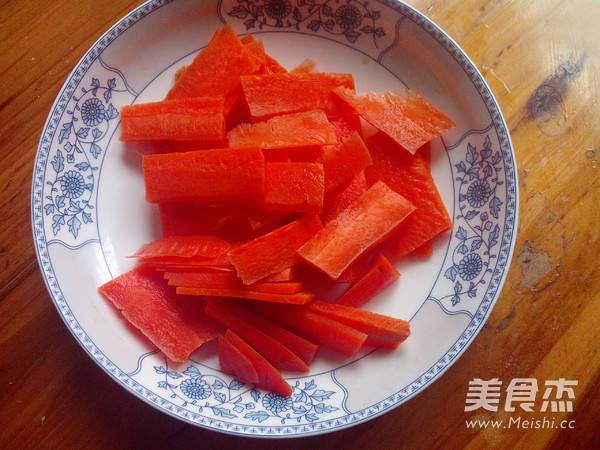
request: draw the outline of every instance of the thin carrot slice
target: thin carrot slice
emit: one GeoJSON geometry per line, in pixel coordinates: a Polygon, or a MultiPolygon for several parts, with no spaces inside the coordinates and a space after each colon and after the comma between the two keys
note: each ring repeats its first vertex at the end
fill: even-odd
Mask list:
{"type": "Polygon", "coordinates": [[[354,90],[354,80],[352,74],[322,73],[300,73],[282,73],[267,75],[256,75],[244,76],[240,78],[244,95],[249,106],[253,121],[263,121],[278,115],[294,113],[316,109],[322,109],[330,116],[337,116],[339,100],[332,93],[333,88],[340,87],[354,90]]]}
{"type": "Polygon", "coordinates": [[[120,139],[124,141],[170,141],[183,142],[195,149],[220,147],[224,145],[226,128],[224,110],[224,97],[202,97],[200,98],[192,98],[169,100],[158,102],[126,105],[121,108],[121,123],[122,129],[120,139]]]}
{"type": "Polygon", "coordinates": [[[416,206],[416,210],[381,247],[392,260],[396,260],[403,256],[408,254],[436,236],[452,227],[452,222],[430,172],[430,164],[427,158],[429,147],[428,143],[420,151],[413,155],[408,154],[400,149],[398,145],[382,134],[377,134],[370,137],[366,142],[372,156],[374,164],[365,170],[367,182],[372,183],[383,181],[395,191],[399,193],[416,206]]]}
{"type": "Polygon", "coordinates": [[[286,73],[287,71],[278,61],[265,52],[263,41],[255,39],[252,35],[246,35],[240,38],[241,41],[247,49],[251,51],[261,62],[261,66],[257,73],[261,74],[286,73]]]}
{"type": "Polygon", "coordinates": [[[284,345],[280,342],[238,316],[230,309],[223,305],[218,301],[209,298],[205,310],[206,314],[218,321],[230,329],[243,339],[272,364],[276,368],[280,370],[286,370],[306,373],[309,369],[305,362],[284,345]]]}
{"type": "Polygon", "coordinates": [[[211,301],[218,302],[219,307],[226,310],[231,314],[240,319],[251,324],[260,330],[281,343],[299,357],[308,365],[313,361],[318,349],[318,345],[274,323],[247,309],[237,305],[226,299],[214,299],[208,296],[206,299],[209,304],[211,301]]]}
{"type": "Polygon", "coordinates": [[[325,190],[328,192],[353,178],[373,163],[370,153],[362,139],[358,133],[354,132],[351,136],[338,146],[330,147],[325,150],[323,157],[323,166],[325,174],[325,190]]]}
{"type": "Polygon", "coordinates": [[[251,124],[243,123],[227,133],[227,140],[230,147],[259,147],[265,149],[299,147],[326,145],[338,143],[335,133],[323,110],[315,109],[310,111],[276,116],[266,121],[251,124]]]}
{"type": "Polygon", "coordinates": [[[259,380],[257,371],[250,360],[230,342],[220,335],[218,336],[218,355],[220,367],[223,372],[233,375],[238,379],[244,383],[257,384],[259,380]]]}
{"type": "Polygon", "coordinates": [[[161,274],[151,269],[143,268],[135,268],[102,285],[99,289],[100,293],[114,304],[128,321],[136,327],[173,361],[180,362],[187,360],[192,352],[204,343],[217,337],[220,328],[216,322],[205,314],[201,303],[195,298],[177,296],[172,288],[165,284],[161,274]]]}
{"type": "Polygon", "coordinates": [[[262,61],[242,44],[230,25],[225,25],[224,27],[216,31],[208,45],[200,51],[193,61],[178,77],[173,87],[167,95],[167,99],[202,97],[208,95],[216,95],[220,94],[233,99],[240,88],[239,76],[255,73],[260,67],[262,61]]]}
{"type": "Polygon", "coordinates": [[[245,285],[233,274],[227,272],[223,273],[217,273],[218,277],[214,276],[210,277],[205,273],[181,272],[166,272],[164,275],[170,285],[184,287],[192,287],[222,289],[229,289],[276,294],[294,294],[303,290],[303,283],[299,281],[277,282],[257,282],[250,285],[245,285]]]}
{"type": "Polygon", "coordinates": [[[365,333],[369,336],[363,344],[367,346],[389,348],[397,348],[410,334],[410,325],[407,321],[376,313],[347,306],[316,300],[304,306],[305,309],[333,320],[338,321],[365,333]]]}
{"type": "Polygon", "coordinates": [[[297,250],[313,236],[322,226],[320,221],[315,214],[309,214],[299,219],[238,247],[229,253],[230,261],[236,268],[238,274],[245,284],[251,284],[265,277],[298,264],[301,260],[297,254],[297,250]]]}
{"type": "Polygon", "coordinates": [[[340,275],[352,262],[387,238],[402,221],[414,210],[414,206],[403,197],[390,189],[384,182],[378,182],[334,219],[326,225],[298,250],[298,254],[309,263],[326,273],[333,279],[337,279],[340,275]]]}
{"type": "Polygon", "coordinates": [[[248,358],[254,367],[258,375],[258,380],[256,386],[279,394],[283,396],[290,396],[292,392],[292,388],[283,378],[278,370],[274,367],[262,356],[247,343],[231,330],[229,328],[225,333],[224,338],[239,350],[242,354],[248,358]]]}
{"type": "Polygon", "coordinates": [[[204,257],[208,259],[213,259],[220,255],[226,256],[232,250],[238,247],[238,243],[227,242],[219,238],[212,235],[194,235],[192,236],[174,236],[162,238],[143,245],[134,253],[133,257],[141,258],[164,257],[184,258],[199,257],[204,257]]]}
{"type": "Polygon", "coordinates": [[[323,207],[325,175],[323,165],[318,163],[268,162],[265,165],[265,198],[263,207],[267,209],[295,212],[321,212],[323,207]]]}
{"type": "Polygon", "coordinates": [[[271,303],[300,304],[304,304],[313,299],[314,295],[308,292],[298,292],[291,294],[281,294],[265,292],[258,292],[247,289],[196,287],[181,286],[176,288],[176,292],[181,295],[202,296],[229,297],[253,300],[258,300],[271,303]]]}
{"type": "Polygon", "coordinates": [[[311,311],[302,306],[286,305],[266,305],[257,303],[253,305],[253,310],[259,314],[318,344],[331,349],[346,356],[353,356],[358,352],[367,338],[367,334],[349,326],[311,311]]]}
{"type": "Polygon", "coordinates": [[[260,148],[227,148],[192,152],[145,155],[142,162],[147,201],[151,203],[159,203],[177,201],[194,201],[207,205],[218,203],[260,202],[264,197],[264,157],[260,148]]]}
{"type": "Polygon", "coordinates": [[[397,280],[400,275],[394,266],[382,254],[378,254],[373,265],[361,279],[349,288],[337,302],[337,304],[359,308],[370,300],[370,299],[397,280]]]}
{"type": "Polygon", "coordinates": [[[347,208],[350,204],[364,194],[368,189],[366,178],[364,171],[362,171],[347,183],[325,194],[323,210],[319,215],[323,223],[325,224],[336,218],[340,212],[347,208]]]}
{"type": "Polygon", "coordinates": [[[166,202],[158,204],[159,210],[162,233],[163,237],[176,236],[201,235],[212,234],[219,230],[227,218],[231,217],[234,211],[232,207],[228,206],[199,206],[191,202],[166,202]]]}
{"type": "Polygon", "coordinates": [[[394,140],[409,152],[414,154],[422,145],[439,136],[454,126],[452,121],[434,106],[427,102],[417,93],[411,90],[405,90],[397,94],[389,93],[357,93],[353,90],[342,87],[334,88],[333,92],[353,108],[368,122],[394,140]]]}

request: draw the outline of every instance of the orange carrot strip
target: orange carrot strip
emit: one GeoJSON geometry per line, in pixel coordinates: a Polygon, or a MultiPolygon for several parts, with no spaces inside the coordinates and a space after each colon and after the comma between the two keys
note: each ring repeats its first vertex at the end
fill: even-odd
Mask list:
{"type": "Polygon", "coordinates": [[[224,149],[205,150],[193,152],[145,155],[142,162],[146,192],[146,199],[151,203],[159,203],[173,201],[194,201],[205,204],[224,203],[255,202],[263,201],[264,193],[264,157],[260,148],[228,148],[224,149]]]}
{"type": "Polygon", "coordinates": [[[256,327],[251,323],[237,316],[234,311],[214,299],[209,298],[205,310],[206,314],[218,321],[234,332],[243,339],[276,368],[280,370],[287,370],[301,372],[308,372],[308,367],[305,362],[283,344],[256,327]]]}
{"type": "Polygon", "coordinates": [[[337,301],[337,304],[354,307],[358,308],[366,303],[373,297],[398,279],[400,275],[394,266],[382,254],[378,254],[373,265],[361,279],[350,287],[348,291],[337,301]]]}
{"type": "Polygon", "coordinates": [[[318,109],[324,110],[328,116],[335,116],[338,110],[339,100],[332,94],[332,90],[337,87],[354,89],[354,80],[352,74],[322,73],[281,73],[266,75],[253,75],[240,77],[242,88],[252,116],[253,121],[262,121],[278,115],[318,109]]]}
{"type": "Polygon", "coordinates": [[[239,350],[245,356],[250,360],[258,375],[258,382],[256,386],[279,394],[283,396],[290,396],[292,392],[292,388],[283,378],[278,370],[274,367],[262,356],[247,343],[231,330],[229,329],[225,333],[224,338],[239,350]]]}
{"type": "Polygon", "coordinates": [[[324,169],[322,164],[314,163],[306,163],[266,162],[265,167],[265,198],[263,207],[267,209],[297,212],[321,212],[323,207],[324,191],[324,169]]]}
{"type": "Polygon", "coordinates": [[[257,292],[247,289],[195,287],[180,286],[176,288],[176,293],[181,295],[204,296],[228,297],[249,299],[275,303],[298,304],[303,304],[308,302],[315,296],[311,293],[305,292],[299,292],[291,294],[280,294],[265,292],[257,292]]]}
{"type": "Polygon", "coordinates": [[[233,375],[244,383],[257,384],[259,379],[257,371],[251,361],[239,350],[230,342],[220,335],[218,338],[218,355],[220,367],[223,372],[233,375]]]}
{"type": "Polygon", "coordinates": [[[371,156],[359,133],[355,132],[339,146],[328,147],[325,151],[323,157],[323,166],[325,174],[325,190],[330,191],[357,175],[373,163],[371,156]]]}
{"type": "Polygon", "coordinates": [[[315,214],[309,214],[299,219],[238,247],[229,253],[230,261],[236,268],[238,274],[245,284],[250,284],[265,277],[293,266],[301,261],[297,254],[297,250],[313,236],[322,226],[320,221],[315,214]]]}
{"type": "Polygon", "coordinates": [[[308,262],[335,279],[357,258],[386,239],[403,220],[414,210],[414,206],[400,195],[391,190],[384,182],[378,182],[369,189],[366,193],[356,200],[299,249],[298,254],[308,262]]]}
{"type": "Polygon", "coordinates": [[[227,133],[227,140],[230,147],[258,147],[266,149],[326,145],[337,143],[336,135],[325,114],[322,110],[315,109],[310,111],[276,116],[267,121],[250,124],[242,123],[227,133]]]}
{"type": "Polygon", "coordinates": [[[339,322],[366,333],[368,337],[364,343],[364,345],[376,347],[393,348],[397,348],[410,334],[410,326],[407,321],[376,313],[347,306],[316,300],[304,306],[307,310],[339,322]]]}
{"type": "Polygon", "coordinates": [[[454,126],[454,122],[415,92],[411,90],[405,90],[397,94],[387,93],[357,93],[350,89],[340,87],[333,90],[335,94],[357,111],[365,120],[394,140],[409,152],[414,154],[422,145],[434,138],[439,136],[454,126]]]}

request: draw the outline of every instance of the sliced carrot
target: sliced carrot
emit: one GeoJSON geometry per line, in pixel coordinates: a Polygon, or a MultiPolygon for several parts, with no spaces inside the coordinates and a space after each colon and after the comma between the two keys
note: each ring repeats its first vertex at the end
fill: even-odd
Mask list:
{"type": "Polygon", "coordinates": [[[229,253],[230,261],[236,268],[238,274],[245,284],[250,284],[268,276],[293,266],[301,261],[297,254],[297,250],[313,236],[323,226],[315,214],[308,214],[299,219],[258,238],[244,244],[229,253]]]}
{"type": "Polygon", "coordinates": [[[289,396],[292,392],[292,388],[283,378],[278,370],[274,367],[262,356],[247,343],[231,330],[229,328],[225,333],[224,338],[240,351],[244,356],[248,358],[254,367],[258,375],[258,380],[256,386],[279,394],[283,396],[289,396]]]}
{"type": "Polygon", "coordinates": [[[390,348],[397,348],[410,334],[410,325],[407,321],[376,313],[347,306],[315,300],[303,307],[307,310],[344,324],[367,334],[369,336],[363,344],[368,346],[390,348]]]}
{"type": "Polygon", "coordinates": [[[349,326],[323,316],[307,309],[302,306],[286,305],[266,305],[257,303],[253,305],[253,309],[259,314],[318,344],[331,349],[346,356],[352,356],[358,352],[367,338],[367,334],[349,326]]]}
{"type": "Polygon", "coordinates": [[[246,321],[235,314],[235,312],[219,302],[209,298],[205,310],[206,314],[218,321],[230,329],[249,344],[260,354],[265,358],[276,368],[280,370],[286,370],[300,372],[308,372],[308,367],[305,362],[284,345],[280,342],[259,329],[251,323],[246,321]]]}
{"type": "Polygon", "coordinates": [[[158,204],[159,210],[162,233],[163,237],[174,236],[203,235],[215,233],[220,228],[227,218],[231,217],[234,212],[231,206],[199,206],[191,202],[167,202],[158,204]]]}
{"type": "Polygon", "coordinates": [[[361,279],[350,287],[348,291],[337,301],[337,304],[359,308],[370,300],[370,299],[397,280],[400,275],[394,266],[382,254],[378,254],[375,258],[374,264],[361,279]]]}
{"type": "Polygon", "coordinates": [[[323,207],[325,178],[323,165],[316,163],[274,162],[266,162],[265,167],[265,198],[263,207],[267,209],[295,212],[321,212],[323,207]]]}
{"type": "Polygon", "coordinates": [[[261,74],[282,73],[286,73],[287,71],[279,62],[265,52],[263,41],[255,39],[252,35],[246,35],[240,38],[241,41],[247,49],[251,51],[261,62],[261,66],[257,73],[261,74]]]}
{"type": "Polygon", "coordinates": [[[263,153],[267,162],[319,162],[327,146],[321,145],[310,145],[306,146],[273,148],[263,148],[263,153]]]}
{"type": "Polygon", "coordinates": [[[143,170],[147,201],[151,203],[159,203],[175,201],[195,201],[203,204],[253,202],[261,202],[264,196],[264,157],[260,148],[227,148],[181,153],[172,153],[143,156],[143,170]]]}
{"type": "Polygon", "coordinates": [[[238,379],[244,383],[257,384],[259,380],[258,374],[251,361],[239,350],[230,342],[220,335],[218,338],[218,355],[220,367],[223,372],[233,375],[238,379]]]}
{"type": "Polygon", "coordinates": [[[278,115],[294,113],[316,109],[322,109],[330,116],[337,116],[339,100],[332,94],[332,90],[337,87],[342,87],[354,90],[354,80],[352,74],[322,73],[305,73],[282,73],[266,75],[256,75],[244,76],[240,78],[244,94],[250,110],[253,121],[262,121],[278,115]]]}
{"type": "Polygon", "coordinates": [[[431,241],[427,241],[409,253],[409,255],[416,257],[424,258],[428,258],[432,256],[433,254],[433,242],[431,241]]]}
{"type": "Polygon", "coordinates": [[[372,159],[368,149],[358,133],[355,132],[338,146],[328,147],[325,151],[323,157],[323,166],[325,174],[325,190],[330,191],[356,176],[372,163],[372,159]]]}
{"type": "Polygon", "coordinates": [[[249,323],[276,340],[281,343],[299,357],[308,365],[312,362],[318,349],[318,345],[260,316],[226,299],[215,299],[208,297],[207,300],[209,303],[212,301],[218,302],[219,307],[226,309],[229,313],[242,320],[249,323]]]}
{"type": "Polygon", "coordinates": [[[224,111],[224,97],[202,97],[200,98],[192,98],[169,100],[158,102],[126,105],[121,108],[121,123],[122,129],[120,139],[124,141],[168,141],[183,142],[193,149],[211,148],[223,146],[225,142],[226,125],[224,111]]]}
{"type": "Polygon", "coordinates": [[[319,215],[323,223],[325,224],[336,218],[338,214],[349,206],[354,201],[364,194],[368,189],[366,178],[364,171],[362,171],[348,182],[325,194],[323,210],[319,215]]]}
{"type": "Polygon", "coordinates": [[[377,182],[366,193],[356,200],[299,249],[298,254],[309,263],[323,271],[333,279],[337,279],[340,275],[352,262],[387,238],[402,221],[414,210],[414,206],[403,197],[390,189],[384,182],[377,182]]]}
{"type": "Polygon", "coordinates": [[[298,304],[304,304],[313,299],[314,295],[308,292],[298,292],[290,294],[282,294],[266,292],[258,292],[242,288],[238,289],[230,288],[189,287],[185,286],[176,287],[176,292],[181,295],[200,296],[230,297],[254,300],[258,300],[271,303],[298,304]]]}
{"type": "Polygon", "coordinates": [[[173,361],[180,362],[187,360],[192,352],[204,343],[217,337],[220,326],[204,313],[202,304],[196,299],[176,295],[174,289],[165,284],[161,274],[151,269],[143,268],[135,268],[102,285],[99,289],[100,293],[114,304],[128,321],[137,328],[173,361]]]}
{"type": "Polygon", "coordinates": [[[231,289],[254,292],[259,292],[275,294],[294,294],[300,292],[303,288],[303,283],[299,281],[275,282],[257,282],[250,285],[245,285],[233,274],[227,272],[223,273],[217,273],[218,277],[214,276],[210,277],[205,273],[181,272],[167,272],[164,275],[170,285],[181,287],[192,287],[222,289],[231,289]]]}
{"type": "Polygon", "coordinates": [[[235,103],[237,96],[241,89],[239,76],[255,73],[261,67],[261,61],[249,50],[244,46],[229,24],[225,26],[217,30],[208,45],[200,51],[193,61],[177,78],[175,84],[167,95],[167,99],[202,97],[208,95],[224,95],[227,99],[227,104],[231,106],[235,103]]]}
{"type": "Polygon", "coordinates": [[[133,257],[143,258],[160,257],[171,257],[180,258],[203,257],[209,259],[213,259],[219,256],[225,256],[232,250],[238,247],[238,243],[227,242],[219,238],[212,235],[193,235],[191,236],[174,236],[162,238],[143,245],[134,253],[133,257]]]}
{"type": "Polygon", "coordinates": [[[422,145],[439,136],[455,125],[449,118],[414,91],[406,90],[396,94],[390,93],[357,93],[353,90],[341,87],[332,91],[353,108],[368,122],[394,140],[409,152],[414,154],[422,145]]]}
{"type": "Polygon", "coordinates": [[[322,110],[316,109],[310,111],[276,116],[264,122],[250,124],[244,123],[239,125],[227,133],[227,140],[230,147],[258,147],[267,149],[314,146],[335,144],[337,140],[335,133],[326,116],[322,110]]]}
{"type": "Polygon", "coordinates": [[[315,61],[310,59],[306,59],[292,69],[291,68],[290,73],[312,73],[316,72],[316,66],[317,66],[315,61]]]}
{"type": "MultiPolygon", "coordinates": [[[[383,181],[394,190],[406,198],[416,206],[416,210],[382,246],[393,261],[401,257],[408,254],[436,236],[452,227],[452,222],[430,172],[430,165],[425,154],[420,151],[413,155],[408,154],[400,149],[398,145],[382,134],[377,134],[370,137],[366,142],[372,156],[374,164],[365,170],[368,183],[383,181]]],[[[422,151],[429,152],[427,143],[422,151]]]]}

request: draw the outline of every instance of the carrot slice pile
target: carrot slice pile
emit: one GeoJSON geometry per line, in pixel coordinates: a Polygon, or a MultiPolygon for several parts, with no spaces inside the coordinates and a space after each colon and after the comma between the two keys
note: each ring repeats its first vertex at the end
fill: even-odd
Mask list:
{"type": "Polygon", "coordinates": [[[350,358],[366,347],[397,348],[411,333],[407,321],[359,309],[401,277],[393,264],[404,255],[431,256],[434,238],[453,226],[431,175],[430,140],[449,130],[453,121],[413,90],[396,93],[356,92],[352,74],[321,73],[310,59],[289,71],[266,52],[263,42],[249,35],[239,38],[228,24],[219,30],[188,66],[177,70],[172,88],[163,101],[122,107],[122,141],[148,141],[157,152],[141,156],[146,199],[158,209],[162,236],[140,247],[133,255],[139,266],[99,287],[100,292],[171,359],[181,362],[206,341],[216,339],[220,369],[246,383],[287,396],[294,391],[280,372],[307,373],[321,346],[350,358]]]}

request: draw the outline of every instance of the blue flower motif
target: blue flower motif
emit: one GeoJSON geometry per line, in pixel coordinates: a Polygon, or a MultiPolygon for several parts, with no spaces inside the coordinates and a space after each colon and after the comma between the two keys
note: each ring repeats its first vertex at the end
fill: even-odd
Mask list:
{"type": "Polygon", "coordinates": [[[334,16],[336,22],[342,29],[347,30],[351,30],[359,27],[362,21],[362,15],[359,9],[355,5],[346,4],[337,9],[334,16]]]}
{"type": "Polygon", "coordinates": [[[466,197],[469,204],[474,208],[478,208],[484,205],[492,194],[492,191],[487,181],[485,180],[477,180],[469,186],[467,192],[466,197]]]}
{"type": "Polygon", "coordinates": [[[208,398],[212,393],[209,385],[204,380],[198,379],[186,379],[180,383],[180,388],[184,395],[192,399],[196,400],[200,400],[208,398]]]}
{"type": "Polygon", "coordinates": [[[482,259],[478,254],[474,253],[470,253],[463,258],[458,264],[458,272],[461,278],[466,281],[469,281],[473,279],[478,276],[482,269],[483,264],[482,259]]]}
{"type": "Polygon", "coordinates": [[[104,106],[100,100],[96,98],[90,98],[85,101],[81,107],[81,111],[83,122],[88,126],[96,126],[106,119],[105,109],[104,106]]]}
{"type": "Polygon", "coordinates": [[[85,185],[85,181],[82,175],[77,171],[72,170],[66,172],[60,179],[60,187],[62,192],[64,196],[71,199],[75,199],[79,197],[84,193],[85,185]]]}
{"type": "Polygon", "coordinates": [[[292,9],[291,4],[288,0],[265,0],[264,5],[264,10],[266,14],[270,17],[279,21],[289,15],[292,9]]]}
{"type": "Polygon", "coordinates": [[[292,401],[290,397],[286,397],[276,393],[270,392],[263,397],[262,403],[265,408],[266,409],[276,414],[289,410],[292,406],[292,401]]]}

